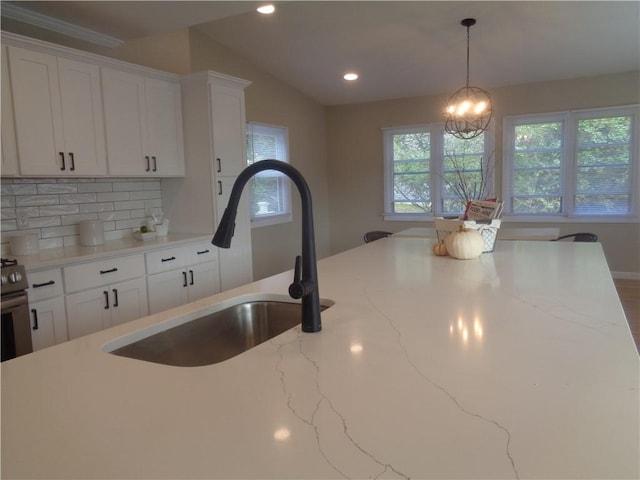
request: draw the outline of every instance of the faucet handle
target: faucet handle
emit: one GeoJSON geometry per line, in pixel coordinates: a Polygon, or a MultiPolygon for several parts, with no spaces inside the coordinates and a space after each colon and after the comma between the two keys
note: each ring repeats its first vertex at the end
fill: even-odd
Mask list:
{"type": "Polygon", "coordinates": [[[306,294],[305,289],[303,284],[301,280],[301,256],[297,255],[295,261],[294,272],[294,276],[293,283],[289,287],[289,294],[292,298],[297,299],[301,298],[306,294]]]}

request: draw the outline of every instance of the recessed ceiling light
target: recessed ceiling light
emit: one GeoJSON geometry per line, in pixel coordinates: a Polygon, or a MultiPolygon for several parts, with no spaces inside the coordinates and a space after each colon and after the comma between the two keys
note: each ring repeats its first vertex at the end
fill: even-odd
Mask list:
{"type": "Polygon", "coordinates": [[[262,14],[271,14],[275,12],[275,8],[274,5],[270,4],[266,5],[264,5],[257,8],[257,11],[262,14]]]}
{"type": "Polygon", "coordinates": [[[349,72],[351,73],[347,73],[342,77],[346,80],[349,81],[353,81],[357,79],[358,79],[358,74],[349,72]]]}

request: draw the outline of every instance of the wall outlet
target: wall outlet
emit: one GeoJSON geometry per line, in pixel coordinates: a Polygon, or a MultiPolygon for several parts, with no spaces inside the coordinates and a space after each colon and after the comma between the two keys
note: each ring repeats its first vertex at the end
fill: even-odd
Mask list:
{"type": "Polygon", "coordinates": [[[29,219],[26,213],[27,212],[21,212],[20,210],[17,214],[17,226],[20,228],[28,228],[29,224],[29,219]]]}

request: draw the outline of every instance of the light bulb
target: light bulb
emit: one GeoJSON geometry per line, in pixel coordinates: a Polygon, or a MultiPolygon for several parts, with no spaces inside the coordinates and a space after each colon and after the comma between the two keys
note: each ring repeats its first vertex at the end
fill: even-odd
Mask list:
{"type": "Polygon", "coordinates": [[[486,102],[482,101],[480,101],[475,107],[474,112],[477,114],[479,114],[485,110],[486,106],[486,102]]]}
{"type": "Polygon", "coordinates": [[[262,14],[270,14],[274,13],[275,9],[274,5],[270,4],[266,5],[264,5],[257,8],[257,11],[262,14]]]}
{"type": "Polygon", "coordinates": [[[464,100],[459,106],[457,111],[457,115],[462,116],[464,116],[466,113],[471,107],[471,103],[467,100],[464,100]]]}

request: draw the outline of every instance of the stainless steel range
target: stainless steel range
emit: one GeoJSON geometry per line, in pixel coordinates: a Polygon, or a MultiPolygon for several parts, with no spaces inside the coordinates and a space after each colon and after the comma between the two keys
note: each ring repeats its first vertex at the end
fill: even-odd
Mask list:
{"type": "Polygon", "coordinates": [[[28,286],[25,268],[16,261],[2,258],[0,262],[1,268],[1,293],[0,297],[1,315],[1,361],[7,360],[33,352],[31,336],[31,326],[28,305],[28,299],[26,290],[28,286]]]}

